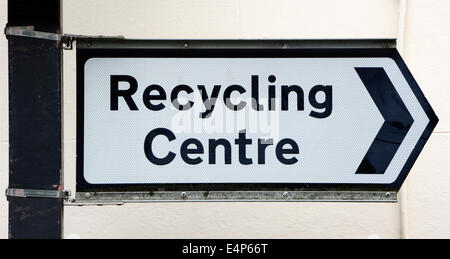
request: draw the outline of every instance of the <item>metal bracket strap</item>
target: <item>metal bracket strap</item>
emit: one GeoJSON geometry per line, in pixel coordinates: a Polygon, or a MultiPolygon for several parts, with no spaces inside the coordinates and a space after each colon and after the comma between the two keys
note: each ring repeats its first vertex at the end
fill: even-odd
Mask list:
{"type": "Polygon", "coordinates": [[[34,26],[10,26],[5,28],[5,35],[8,36],[26,37],[31,38],[55,41],[62,44],[63,49],[68,50],[73,50],[73,42],[78,39],[100,39],[104,38],[113,39],[124,39],[124,36],[115,36],[111,37],[101,36],[90,36],[67,34],[61,34],[45,32],[37,31],[34,30],[34,26]]]}
{"type": "Polygon", "coordinates": [[[31,198],[45,198],[64,199],[68,199],[70,195],[70,191],[66,190],[60,191],[46,190],[26,189],[22,189],[8,188],[5,193],[7,197],[31,198]]]}
{"type": "Polygon", "coordinates": [[[34,26],[13,26],[11,27],[6,27],[5,30],[5,35],[10,36],[8,35],[15,36],[34,38],[47,40],[60,41],[61,39],[61,35],[59,34],[46,32],[34,31],[34,26]]]}
{"type": "Polygon", "coordinates": [[[75,41],[75,35],[63,35],[55,33],[43,32],[34,30],[34,26],[11,26],[5,28],[5,36],[12,36],[32,38],[39,39],[55,41],[62,44],[63,49],[72,50],[73,48],[73,41],[75,41]]]}

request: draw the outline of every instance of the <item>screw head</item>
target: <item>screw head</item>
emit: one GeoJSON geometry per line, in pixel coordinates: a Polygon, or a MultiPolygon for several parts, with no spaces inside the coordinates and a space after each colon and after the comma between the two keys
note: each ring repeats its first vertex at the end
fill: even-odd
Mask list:
{"type": "Polygon", "coordinates": [[[188,47],[188,43],[184,43],[184,47],[187,48],[188,47]]]}
{"type": "Polygon", "coordinates": [[[282,194],[284,198],[286,198],[290,195],[289,194],[288,192],[283,192],[283,194],[282,194]]]}
{"type": "Polygon", "coordinates": [[[84,197],[85,195],[85,198],[90,198],[91,196],[91,194],[89,193],[85,193],[84,197]]]}
{"type": "Polygon", "coordinates": [[[187,197],[187,193],[186,192],[182,192],[181,195],[181,196],[183,199],[187,197]]]}
{"type": "Polygon", "coordinates": [[[391,193],[389,192],[388,191],[385,195],[386,198],[390,198],[391,197],[391,193]]]}

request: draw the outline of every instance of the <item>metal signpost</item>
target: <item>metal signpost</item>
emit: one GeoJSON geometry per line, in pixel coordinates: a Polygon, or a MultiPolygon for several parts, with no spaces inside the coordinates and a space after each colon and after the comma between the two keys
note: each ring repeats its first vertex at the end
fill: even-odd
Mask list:
{"type": "Polygon", "coordinates": [[[8,26],[5,31],[8,38],[9,68],[9,169],[9,188],[6,193],[9,201],[9,238],[61,238],[63,214],[63,199],[65,195],[62,191],[62,171],[61,90],[61,70],[62,50],[59,40],[55,38],[51,39],[29,35],[16,35],[17,31],[38,31],[43,33],[37,36],[56,35],[60,32],[60,0],[37,1],[13,0],[8,2],[8,26]]]}

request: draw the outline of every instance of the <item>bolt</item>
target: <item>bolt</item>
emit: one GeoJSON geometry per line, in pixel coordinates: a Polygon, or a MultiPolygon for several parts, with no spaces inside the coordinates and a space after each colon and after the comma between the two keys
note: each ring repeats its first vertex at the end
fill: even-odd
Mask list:
{"type": "Polygon", "coordinates": [[[382,48],[390,48],[390,43],[386,41],[387,42],[382,42],[381,45],[382,48]]]}
{"type": "Polygon", "coordinates": [[[91,194],[89,193],[85,193],[85,198],[89,198],[88,199],[91,197],[91,194]]]}
{"type": "Polygon", "coordinates": [[[186,192],[182,192],[181,195],[181,196],[184,200],[187,196],[187,193],[186,192]]]}
{"type": "Polygon", "coordinates": [[[284,198],[287,198],[289,195],[289,193],[287,192],[285,192],[282,194],[284,198]]]}

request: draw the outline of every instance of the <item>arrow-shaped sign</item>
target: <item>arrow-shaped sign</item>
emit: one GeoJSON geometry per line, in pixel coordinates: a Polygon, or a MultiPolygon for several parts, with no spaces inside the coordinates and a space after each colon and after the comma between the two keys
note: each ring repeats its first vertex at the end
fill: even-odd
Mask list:
{"type": "Polygon", "coordinates": [[[99,49],[78,49],[78,157],[78,190],[89,190],[105,186],[109,188],[133,186],[150,189],[155,185],[188,184],[203,190],[205,184],[260,184],[310,187],[363,186],[399,189],[437,123],[438,119],[396,49],[320,50],[291,49],[285,50],[215,50],[99,49]]]}

